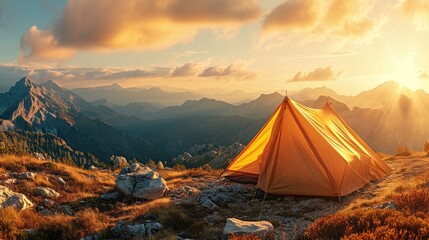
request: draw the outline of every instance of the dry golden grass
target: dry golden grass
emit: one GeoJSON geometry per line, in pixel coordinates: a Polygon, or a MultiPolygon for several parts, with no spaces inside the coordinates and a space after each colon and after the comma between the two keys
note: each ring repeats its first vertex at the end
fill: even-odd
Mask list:
{"type": "Polygon", "coordinates": [[[108,226],[107,217],[96,210],[88,209],[77,213],[73,217],[60,214],[52,217],[45,217],[32,210],[28,210],[21,212],[16,211],[14,208],[7,208],[3,209],[0,209],[0,239],[26,239],[23,229],[37,229],[32,235],[31,239],[78,239],[86,235],[98,232],[108,226]]]}
{"type": "Polygon", "coordinates": [[[111,172],[93,171],[81,169],[68,165],[44,160],[40,160],[26,156],[5,155],[0,157],[0,168],[10,172],[16,172],[20,173],[25,171],[36,172],[37,174],[34,181],[21,181],[17,184],[9,187],[13,190],[31,196],[34,187],[39,186],[49,187],[52,188],[64,196],[60,200],[60,202],[65,202],[76,201],[83,198],[93,196],[105,192],[106,189],[113,188],[115,179],[111,172]],[[66,182],[65,186],[58,183],[58,177],[62,177],[66,182]]]}
{"type": "Polygon", "coordinates": [[[53,187],[53,186],[52,182],[50,182],[48,177],[38,174],[38,176],[37,174],[34,181],[35,185],[39,186],[48,187],[53,187]]]}
{"type": "Polygon", "coordinates": [[[412,160],[407,157],[402,157],[389,160],[394,168],[392,174],[387,177],[375,186],[369,186],[367,191],[376,193],[371,199],[359,198],[353,200],[344,210],[330,216],[318,219],[305,231],[305,239],[429,239],[429,175],[427,171],[429,159],[423,159],[414,155],[412,160]],[[374,207],[387,201],[392,202],[396,205],[396,209],[374,209],[374,207]]]}
{"type": "Polygon", "coordinates": [[[172,203],[171,199],[167,198],[161,198],[149,202],[145,202],[141,204],[133,205],[128,205],[119,207],[111,212],[111,217],[113,221],[128,221],[134,219],[139,216],[143,215],[149,212],[151,209],[164,207],[165,206],[170,206],[172,203]]]}

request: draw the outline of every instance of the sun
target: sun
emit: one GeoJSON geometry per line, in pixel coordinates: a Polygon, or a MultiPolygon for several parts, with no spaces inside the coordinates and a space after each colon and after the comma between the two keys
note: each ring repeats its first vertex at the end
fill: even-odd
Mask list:
{"type": "Polygon", "coordinates": [[[409,53],[407,57],[403,58],[397,58],[393,59],[394,66],[393,79],[395,81],[404,86],[413,90],[416,90],[422,87],[418,76],[419,72],[416,67],[415,60],[415,54],[413,53],[409,53]]]}

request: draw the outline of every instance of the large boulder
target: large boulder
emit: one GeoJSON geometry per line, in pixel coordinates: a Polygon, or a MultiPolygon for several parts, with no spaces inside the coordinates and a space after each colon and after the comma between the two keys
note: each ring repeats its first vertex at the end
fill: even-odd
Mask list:
{"type": "Polygon", "coordinates": [[[50,188],[44,187],[36,187],[34,190],[34,194],[37,196],[45,198],[56,198],[60,197],[60,194],[54,190],[50,188]]]}
{"type": "Polygon", "coordinates": [[[16,193],[12,191],[6,187],[0,185],[0,208],[13,207],[20,211],[29,208],[33,207],[33,204],[24,194],[16,193]]]}
{"type": "Polygon", "coordinates": [[[112,170],[114,170],[122,168],[129,166],[129,165],[125,157],[119,156],[113,156],[111,157],[112,165],[112,170]]]}
{"type": "Polygon", "coordinates": [[[120,191],[125,195],[148,200],[151,200],[163,197],[165,192],[168,190],[167,184],[165,180],[159,176],[159,174],[148,167],[142,165],[138,163],[134,163],[128,167],[123,168],[118,176],[116,180],[116,188],[120,191]]]}
{"type": "Polygon", "coordinates": [[[257,237],[261,239],[269,239],[273,238],[274,232],[274,227],[270,222],[266,221],[244,221],[234,218],[228,218],[225,226],[223,231],[223,235],[224,239],[230,239],[242,236],[247,237],[254,239],[253,237],[257,237]]]}

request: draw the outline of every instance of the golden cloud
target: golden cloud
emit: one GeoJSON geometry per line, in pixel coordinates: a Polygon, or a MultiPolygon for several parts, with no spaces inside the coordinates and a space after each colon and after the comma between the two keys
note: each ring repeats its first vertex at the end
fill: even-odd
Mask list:
{"type": "Polygon", "coordinates": [[[292,1],[287,1],[272,10],[266,17],[263,24],[263,30],[272,32],[281,31],[289,31],[300,30],[309,28],[313,27],[317,22],[319,15],[320,9],[320,5],[318,0],[290,0],[292,1]]]}
{"type": "Polygon", "coordinates": [[[369,16],[374,5],[368,0],[359,0],[355,1],[345,0],[289,0],[275,8],[266,16],[263,26],[263,31],[267,33],[276,34],[306,33],[319,38],[328,38],[334,36],[342,38],[351,38],[355,39],[373,37],[384,19],[382,16],[376,18],[369,16]]]}
{"type": "Polygon", "coordinates": [[[232,78],[240,80],[248,80],[253,79],[257,77],[257,75],[255,72],[247,71],[242,64],[231,64],[225,67],[215,66],[210,66],[205,68],[198,76],[201,77],[224,78],[232,78]]]}
{"type": "Polygon", "coordinates": [[[313,81],[331,81],[336,80],[340,76],[341,72],[335,73],[332,69],[332,67],[328,66],[330,67],[322,68],[316,68],[315,70],[308,72],[301,72],[296,73],[294,77],[288,80],[288,82],[292,82],[313,81]]]}
{"type": "Polygon", "coordinates": [[[196,76],[200,70],[200,68],[197,64],[191,63],[187,63],[183,65],[175,68],[171,71],[171,77],[189,77],[196,76]]]}
{"type": "Polygon", "coordinates": [[[429,17],[429,1],[425,0],[400,0],[397,6],[407,17],[411,18],[414,22],[414,23],[419,30],[425,30],[428,28],[429,24],[428,25],[429,17]]]}
{"type": "Polygon", "coordinates": [[[21,46],[23,50],[22,58],[57,59],[53,54],[46,54],[43,49],[51,52],[57,49],[91,50],[96,49],[155,49],[164,48],[177,43],[191,40],[201,28],[217,28],[237,26],[257,19],[261,14],[261,9],[255,0],[155,0],[129,0],[125,1],[109,0],[70,0],[58,20],[54,22],[51,28],[44,30],[37,30],[39,34],[34,34],[32,28],[22,37],[21,46]],[[32,48],[42,41],[44,48],[40,48],[36,51],[32,48]],[[32,34],[31,38],[25,37],[32,34]]]}
{"type": "Polygon", "coordinates": [[[70,48],[64,47],[59,46],[55,38],[50,34],[42,30],[39,30],[36,26],[32,26],[21,38],[21,47],[22,55],[20,56],[20,60],[24,60],[24,58],[31,59],[34,57],[45,59],[56,59],[60,60],[68,58],[75,54],[75,50],[70,48]]]}

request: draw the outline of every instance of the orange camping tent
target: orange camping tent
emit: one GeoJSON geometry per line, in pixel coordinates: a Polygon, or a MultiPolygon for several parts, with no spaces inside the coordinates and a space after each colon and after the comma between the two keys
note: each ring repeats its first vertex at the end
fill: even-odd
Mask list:
{"type": "Polygon", "coordinates": [[[233,181],[244,183],[254,183],[260,189],[268,193],[282,195],[338,196],[343,196],[355,191],[371,181],[380,179],[391,170],[386,164],[344,121],[334,110],[331,103],[327,103],[322,109],[313,109],[302,105],[286,97],[260,131],[248,145],[231,163],[223,174],[223,176],[233,181]]]}

